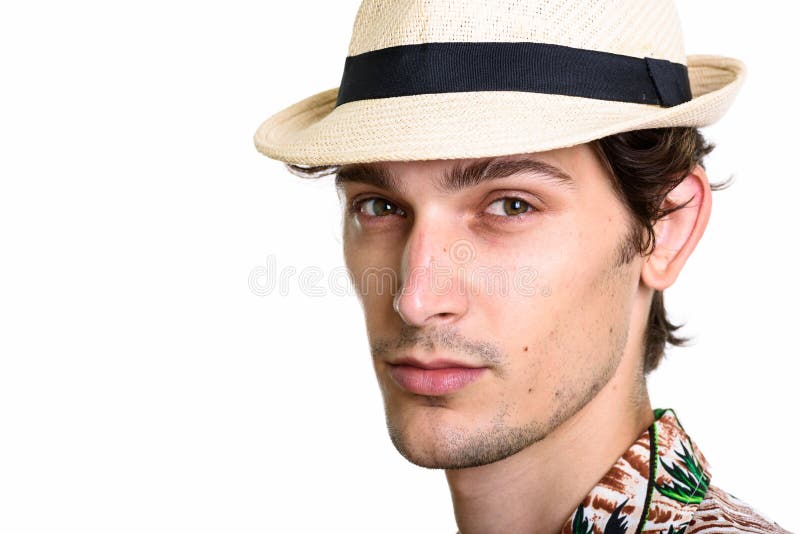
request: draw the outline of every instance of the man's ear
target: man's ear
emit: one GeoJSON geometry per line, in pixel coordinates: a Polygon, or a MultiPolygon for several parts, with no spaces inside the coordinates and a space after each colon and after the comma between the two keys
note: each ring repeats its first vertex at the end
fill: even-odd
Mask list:
{"type": "Polygon", "coordinates": [[[696,165],[690,174],[675,188],[667,196],[662,205],[662,209],[671,208],[689,202],[684,207],[674,211],[657,222],[654,227],[655,237],[655,245],[652,253],[642,265],[641,279],[648,286],[656,290],[662,290],[673,284],[685,263],[704,233],[711,211],[712,202],[710,185],[705,171],[701,165],[696,165]]]}

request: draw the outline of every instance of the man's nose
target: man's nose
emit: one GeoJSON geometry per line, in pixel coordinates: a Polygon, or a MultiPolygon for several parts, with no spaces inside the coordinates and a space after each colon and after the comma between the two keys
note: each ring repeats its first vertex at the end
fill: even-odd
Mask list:
{"type": "Polygon", "coordinates": [[[418,219],[410,233],[403,253],[400,280],[401,284],[393,303],[395,310],[407,324],[418,326],[428,325],[434,323],[453,323],[467,311],[468,299],[466,279],[467,260],[474,256],[470,243],[466,240],[457,238],[440,223],[433,221],[422,222],[418,219]]]}

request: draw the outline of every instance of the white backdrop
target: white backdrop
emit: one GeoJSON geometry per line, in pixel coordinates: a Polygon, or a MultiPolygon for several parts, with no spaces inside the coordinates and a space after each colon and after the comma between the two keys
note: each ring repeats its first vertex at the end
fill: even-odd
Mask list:
{"type": "MultiPolygon", "coordinates": [[[[76,2],[17,1],[0,8],[0,476],[0,531],[6,533],[239,532],[453,533],[455,526],[444,473],[410,465],[394,449],[386,433],[381,396],[371,367],[360,308],[354,296],[316,296],[300,290],[296,274],[285,289],[258,296],[247,285],[250,274],[271,264],[279,271],[317,266],[327,275],[342,265],[339,206],[329,180],[304,183],[255,151],[251,138],[260,121],[289,104],[339,83],[358,1],[76,2]]],[[[746,3],[682,0],[680,4],[688,52],[732,55],[746,61],[750,75],[731,111],[705,133],[719,146],[706,162],[713,182],[735,173],[736,184],[714,195],[713,214],[705,235],[675,286],[666,291],[668,310],[695,338],[694,346],[673,351],[649,381],[654,407],[673,407],[712,464],[712,482],[748,502],[791,531],[797,531],[797,411],[797,198],[800,193],[796,160],[797,85],[793,40],[798,28],[781,1],[746,3]]]]}

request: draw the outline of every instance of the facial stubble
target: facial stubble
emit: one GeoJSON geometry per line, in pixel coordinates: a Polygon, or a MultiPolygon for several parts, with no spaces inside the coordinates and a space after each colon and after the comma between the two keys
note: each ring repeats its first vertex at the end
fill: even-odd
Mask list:
{"type": "MultiPolygon", "coordinates": [[[[508,401],[502,401],[488,428],[450,424],[437,429],[438,440],[433,447],[428,447],[424,454],[415,454],[414,438],[400,428],[392,418],[387,404],[386,409],[386,424],[391,441],[398,452],[410,462],[421,467],[436,469],[459,469],[480,466],[500,461],[544,439],[585,407],[613,377],[621,361],[628,337],[628,325],[617,324],[611,331],[608,354],[600,360],[602,366],[578,383],[565,384],[554,392],[553,403],[555,407],[547,421],[533,420],[523,425],[509,425],[506,419],[509,409],[508,401]]],[[[633,241],[638,234],[632,226],[614,250],[613,258],[600,281],[611,297],[620,280],[628,280],[628,266],[635,255],[633,241]]],[[[426,409],[437,410],[450,410],[447,396],[441,397],[425,397],[426,409]]],[[[430,424],[435,424],[438,418],[432,415],[430,424]]]]}

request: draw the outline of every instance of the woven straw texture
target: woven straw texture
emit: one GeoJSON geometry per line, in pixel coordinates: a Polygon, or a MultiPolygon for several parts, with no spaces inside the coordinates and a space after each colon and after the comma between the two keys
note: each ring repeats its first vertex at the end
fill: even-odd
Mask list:
{"type": "Polygon", "coordinates": [[[681,25],[676,7],[671,0],[493,0],[456,2],[439,0],[366,0],[361,4],[355,19],[348,56],[392,46],[433,42],[509,42],[520,41],[541,42],[641,57],[649,56],[686,64],[681,25]]]}
{"type": "Polygon", "coordinates": [[[338,165],[357,162],[469,158],[541,151],[571,146],[623,131],[670,126],[707,126],[717,121],[728,110],[746,77],[745,65],[738,59],[711,55],[684,55],[682,29],[672,0],[530,0],[452,1],[434,0],[363,1],[353,26],[349,55],[398,45],[450,41],[521,41],[544,42],[641,57],[648,56],[687,64],[693,100],[673,107],[518,91],[485,91],[430,94],[361,100],[335,106],[338,87],[317,93],[271,116],[259,126],[254,138],[257,149],[272,159],[303,165],[338,165]]]}

